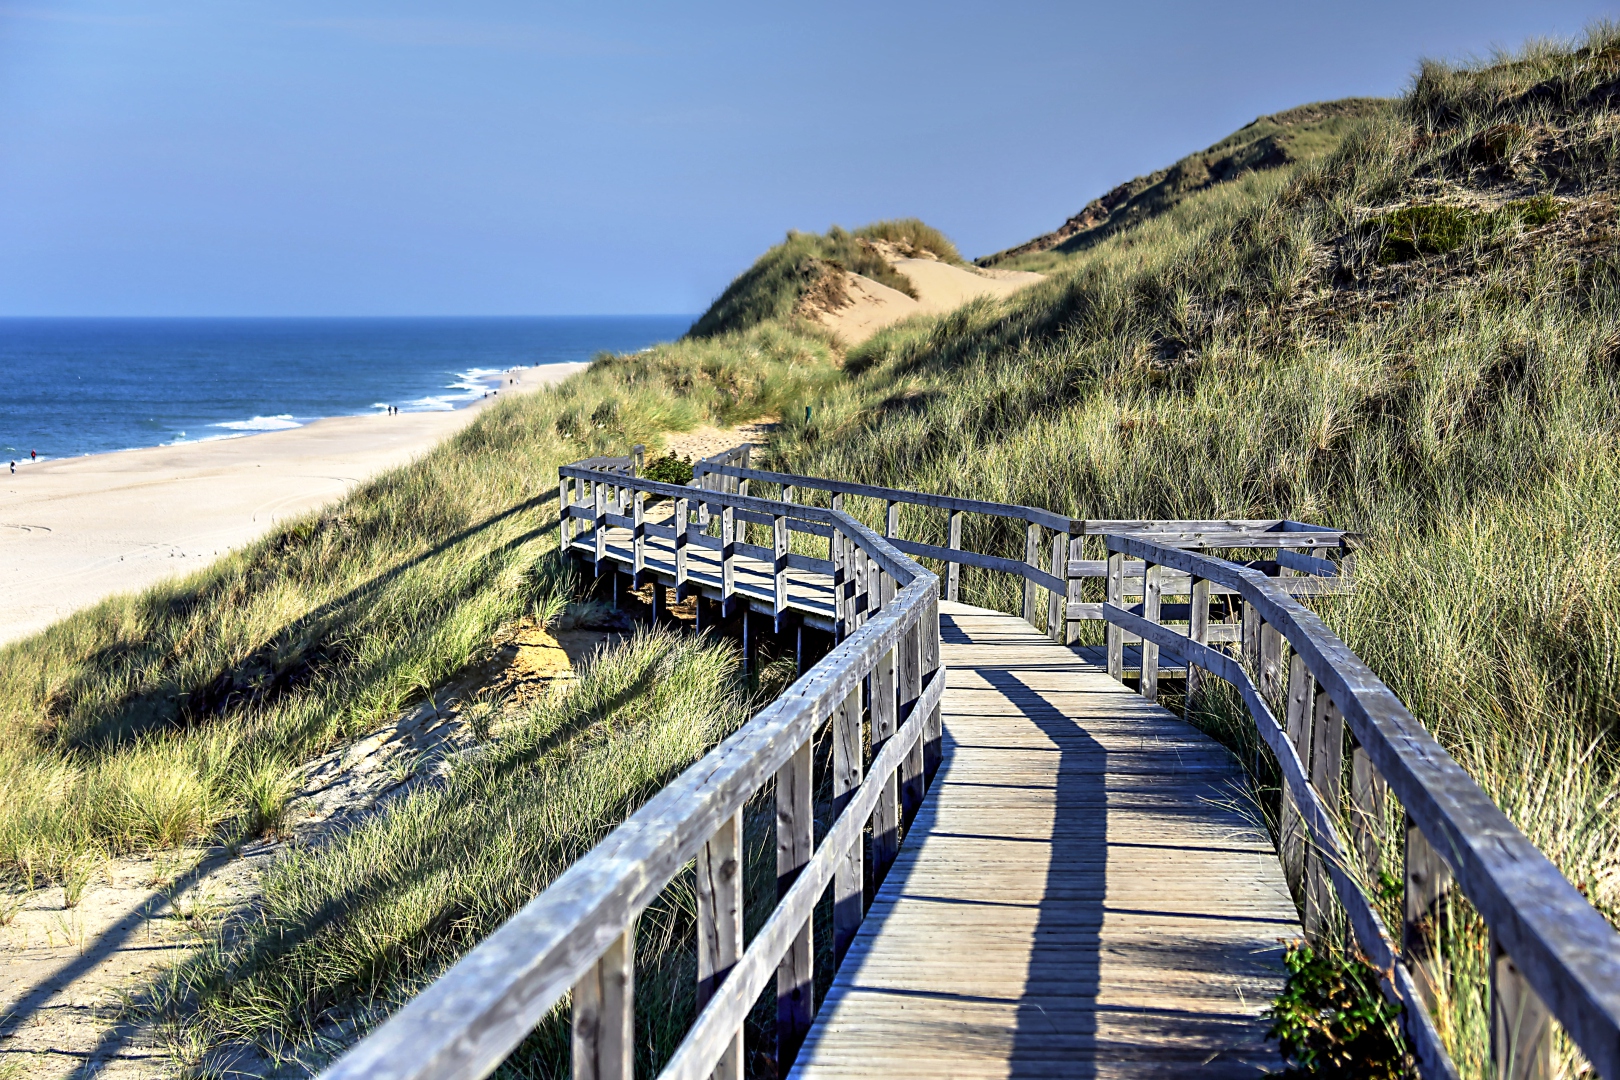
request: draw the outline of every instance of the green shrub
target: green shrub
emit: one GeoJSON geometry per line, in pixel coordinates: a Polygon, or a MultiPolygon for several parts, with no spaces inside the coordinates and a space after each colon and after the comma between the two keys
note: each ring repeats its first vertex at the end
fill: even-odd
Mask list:
{"type": "Polygon", "coordinates": [[[1305,943],[1294,943],[1286,949],[1285,962],[1289,975],[1284,991],[1266,1013],[1272,1024],[1267,1036],[1278,1040],[1285,1058],[1292,1064],[1285,1075],[1333,1080],[1400,1080],[1409,1072],[1397,1026],[1400,1010],[1382,997],[1377,971],[1359,958],[1317,951],[1305,943]]]}
{"type": "Polygon", "coordinates": [[[682,485],[690,484],[693,478],[693,463],[690,455],[679,456],[665,455],[650,462],[643,471],[643,477],[658,482],[682,485]]]}
{"type": "Polygon", "coordinates": [[[1374,219],[1369,225],[1385,232],[1378,256],[1379,264],[1386,265],[1408,261],[1426,255],[1447,254],[1478,238],[1492,238],[1515,225],[1534,227],[1549,223],[1559,215],[1560,206],[1551,196],[1543,195],[1531,199],[1511,201],[1494,211],[1479,211],[1468,208],[1435,204],[1408,206],[1374,219]]]}

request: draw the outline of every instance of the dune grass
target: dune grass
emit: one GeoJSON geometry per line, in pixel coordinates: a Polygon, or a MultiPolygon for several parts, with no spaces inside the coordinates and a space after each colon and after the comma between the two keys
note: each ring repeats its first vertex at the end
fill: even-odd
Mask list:
{"type": "MultiPolygon", "coordinates": [[[[249,1041],[274,1055],[310,1058],[309,1050],[339,1046],[410,996],[530,899],[631,811],[744,721],[750,708],[736,648],[717,639],[639,630],[624,646],[600,651],[571,684],[542,701],[504,713],[487,742],[454,758],[444,782],[420,787],[323,847],[292,850],[266,873],[258,909],[246,927],[169,973],[157,1002],[175,1045],[211,1051],[249,1041]]],[[[664,897],[642,927],[650,961],[681,944],[691,925],[690,882],[664,897]]],[[[526,1053],[542,1072],[566,1043],[566,1028],[554,1016],[526,1053]]],[[[649,962],[654,988],[661,965],[649,962]]]]}
{"type": "Polygon", "coordinates": [[[422,460],[377,478],[321,512],[299,519],[195,575],[133,595],[116,597],[0,651],[0,882],[28,886],[60,882],[107,855],[258,834],[274,826],[299,763],[382,722],[489,651],[494,638],[548,595],[547,559],[556,548],[556,464],[641,443],[656,451],[665,432],[746,419],[786,407],[835,372],[825,340],[773,326],[706,342],[683,342],[600,363],[556,389],[503,401],[422,460]]]}

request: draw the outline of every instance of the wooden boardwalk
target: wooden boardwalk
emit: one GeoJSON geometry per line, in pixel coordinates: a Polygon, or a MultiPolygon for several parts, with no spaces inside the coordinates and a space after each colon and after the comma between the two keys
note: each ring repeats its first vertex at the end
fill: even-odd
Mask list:
{"type": "Polygon", "coordinates": [[[959,604],[941,603],[942,658],[949,669],[944,699],[945,761],[827,996],[791,1075],[806,1078],[869,1076],[1033,1077],[1254,1076],[1282,1067],[1261,1015],[1282,987],[1281,940],[1300,937],[1300,926],[1271,842],[1246,809],[1241,769],[1226,751],[1170,713],[1130,692],[1074,651],[1057,645],[1016,617],[959,604]]]}

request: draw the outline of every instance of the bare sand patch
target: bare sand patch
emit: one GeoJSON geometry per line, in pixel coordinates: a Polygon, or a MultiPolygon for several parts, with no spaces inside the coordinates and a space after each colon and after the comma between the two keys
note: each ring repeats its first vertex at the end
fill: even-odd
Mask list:
{"type": "Polygon", "coordinates": [[[1043,275],[1027,272],[960,267],[931,258],[893,257],[888,261],[912,283],[916,298],[865,277],[846,271],[837,271],[841,276],[834,287],[821,290],[821,296],[800,313],[830,330],[848,345],[859,344],[880,330],[916,315],[945,313],[981,297],[1004,297],[1043,279],[1043,275]]]}

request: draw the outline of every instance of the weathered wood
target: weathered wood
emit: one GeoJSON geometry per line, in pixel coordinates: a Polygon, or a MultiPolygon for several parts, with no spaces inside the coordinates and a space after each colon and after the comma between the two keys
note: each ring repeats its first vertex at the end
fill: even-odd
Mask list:
{"type": "Polygon", "coordinates": [[[1076,615],[1076,607],[1084,601],[1084,579],[1071,573],[1067,568],[1082,556],[1084,541],[1082,537],[1074,536],[1070,538],[1068,563],[1063,570],[1066,578],[1065,631],[1063,643],[1072,644],[1078,640],[1081,618],[1076,615]]]}
{"type": "Polygon", "coordinates": [[[1262,620],[1260,627],[1259,677],[1258,685],[1262,694],[1276,706],[1281,702],[1283,689],[1285,641],[1279,630],[1274,626],[1262,620]]]}
{"type": "Polygon", "coordinates": [[[602,954],[573,987],[571,1035],[573,1080],[633,1080],[634,1056],[634,930],[633,925],[610,943],[602,954]]]}
{"type": "MultiPolygon", "coordinates": [[[[696,865],[698,973],[697,1004],[700,1009],[709,1001],[741,957],[743,949],[743,930],[742,816],[739,810],[726,820],[700,851],[696,865]]],[[[732,1044],[716,1067],[713,1080],[742,1080],[743,1053],[742,1032],[739,1028],[732,1044]]]]}
{"type": "MultiPolygon", "coordinates": [[[[1209,612],[1209,582],[1205,579],[1190,575],[1190,587],[1189,637],[1195,642],[1207,645],[1210,640],[1208,620],[1209,612]]],[[[1191,709],[1194,697],[1203,690],[1204,672],[1195,665],[1189,664],[1187,676],[1187,708],[1191,709]]]]}
{"type": "Polygon", "coordinates": [[[1552,1028],[1550,1014],[1510,957],[1493,937],[1489,944],[1491,959],[1490,987],[1491,993],[1491,1054],[1497,1080],[1550,1080],[1552,1073],[1552,1028]]]}
{"type": "MultiPolygon", "coordinates": [[[[1120,627],[1110,622],[1106,630],[1107,673],[1117,681],[1123,677],[1123,657],[1124,633],[1120,627]]],[[[1124,557],[1123,553],[1111,553],[1108,559],[1108,575],[1106,581],[1106,603],[1123,608],[1124,557]]]]}
{"type": "MultiPolygon", "coordinates": [[[[914,713],[922,690],[921,648],[921,625],[916,623],[903,637],[897,655],[897,675],[898,717],[901,722],[921,724],[925,718],[914,713]]],[[[898,776],[902,821],[909,821],[921,804],[925,788],[923,753],[923,741],[918,739],[901,765],[898,776]]]]}
{"type": "Polygon", "coordinates": [[[1378,887],[1383,864],[1383,840],[1385,824],[1385,806],[1387,786],[1364,748],[1357,744],[1352,755],[1351,828],[1355,848],[1370,887],[1378,887]]]}
{"type": "MultiPolygon", "coordinates": [[[[922,633],[922,669],[925,688],[938,677],[941,663],[941,647],[937,600],[920,621],[922,633]]],[[[942,711],[936,703],[926,714],[923,737],[924,751],[924,764],[926,780],[931,783],[941,764],[943,753],[942,711]]]]}
{"type": "Polygon", "coordinates": [[[899,528],[899,503],[890,500],[886,505],[884,537],[890,539],[896,538],[900,535],[899,528]]]}
{"type": "Polygon", "coordinates": [[[1442,917],[1441,906],[1453,880],[1450,869],[1426,838],[1421,829],[1408,812],[1405,830],[1402,960],[1412,974],[1426,1005],[1432,1010],[1439,996],[1441,959],[1438,950],[1438,920],[1442,917]]]}
{"type": "MultiPolygon", "coordinates": [[[[1054,642],[1061,644],[1065,642],[1065,611],[1067,583],[1065,579],[1062,588],[1052,588],[1048,589],[1047,634],[1054,642]]],[[[1070,537],[1066,532],[1053,535],[1051,546],[1050,571],[1053,578],[1064,579],[1068,546],[1070,537]]]]}
{"type": "Polygon", "coordinates": [[[679,497],[674,500],[673,520],[677,524],[672,541],[675,571],[675,584],[677,600],[683,600],[687,597],[689,564],[688,545],[688,523],[690,511],[689,500],[685,497],[679,497]]]}
{"type": "MultiPolygon", "coordinates": [[[[806,740],[776,774],[776,832],[778,900],[785,896],[813,856],[813,757],[811,741],[806,740]]],[[[791,1062],[813,1019],[813,920],[806,918],[777,965],[777,1061],[791,1062]]]]}
{"type": "MultiPolygon", "coordinates": [[[[832,743],[832,810],[835,818],[844,812],[863,780],[863,727],[861,693],[858,685],[842,702],[833,716],[832,743]]],[[[835,873],[833,902],[835,962],[841,962],[864,917],[864,858],[863,841],[858,835],[856,841],[848,846],[835,873]]]]}
{"type": "Polygon", "coordinates": [[[1225,793],[1243,780],[1235,759],[1185,723],[1109,681],[1104,673],[1011,615],[942,603],[949,685],[943,707],[952,754],[907,836],[906,844],[831,988],[790,1076],[804,1080],[864,1077],[1255,1076],[1282,1068],[1261,1013],[1283,984],[1280,940],[1298,935],[1296,917],[1264,830],[1244,818],[1225,793]]]}
{"type": "Polygon", "coordinates": [[[571,483],[578,483],[567,477],[559,477],[559,528],[560,550],[566,554],[573,541],[573,521],[571,501],[569,491],[571,483]]]}
{"type": "Polygon", "coordinates": [[[728,505],[722,508],[721,519],[721,613],[723,618],[730,615],[735,591],[736,575],[736,535],[735,508],[728,505]]]}
{"type": "MultiPolygon", "coordinates": [[[[1342,808],[1341,785],[1344,727],[1342,713],[1327,693],[1318,693],[1315,700],[1312,726],[1311,781],[1330,815],[1337,821],[1342,808]]],[[[1324,942],[1334,935],[1339,922],[1333,887],[1325,862],[1331,856],[1313,844],[1306,853],[1306,900],[1304,924],[1307,937],[1318,943],[1324,942]]]]}
{"type": "Polygon", "coordinates": [[[633,495],[633,549],[632,580],[635,587],[639,588],[643,583],[643,576],[646,564],[646,546],[645,493],[637,490],[633,495]]]}
{"type": "MultiPolygon", "coordinates": [[[[1302,657],[1296,653],[1291,661],[1286,714],[1286,731],[1289,743],[1294,747],[1301,761],[1310,761],[1312,721],[1316,694],[1315,683],[1302,657]]],[[[1280,857],[1286,879],[1293,890],[1303,893],[1305,852],[1308,843],[1296,798],[1290,788],[1285,785],[1282,792],[1279,821],[1280,857]]]]}
{"type": "MultiPolygon", "coordinates": [[[[897,731],[895,668],[895,654],[892,650],[878,657],[870,670],[870,733],[872,752],[876,756],[897,731]]],[[[872,861],[875,879],[881,880],[898,853],[900,816],[897,776],[881,778],[882,790],[872,816],[872,861]]]]}
{"type": "Polygon", "coordinates": [[[594,503],[595,515],[593,528],[594,546],[594,573],[599,578],[608,568],[605,561],[607,526],[606,520],[607,512],[607,486],[599,482],[593,484],[594,503]]]}
{"type": "MultiPolygon", "coordinates": [[[[1039,571],[1041,528],[1039,524],[1031,522],[1026,527],[1025,564],[1033,570],[1039,571]]],[[[1036,596],[1037,584],[1029,575],[1025,575],[1023,586],[1023,605],[1022,614],[1025,621],[1034,626],[1036,615],[1036,596]]]]}
{"type": "Polygon", "coordinates": [[[1065,587],[1065,579],[1061,576],[1054,576],[1041,566],[1024,561],[946,547],[896,537],[889,540],[893,546],[904,553],[917,557],[939,559],[950,563],[1013,574],[1038,588],[1061,589],[1065,587]]]}
{"type": "MultiPolygon", "coordinates": [[[[1141,647],[1140,694],[1149,701],[1157,701],[1159,648],[1155,642],[1144,640],[1141,647]]],[[[1143,618],[1150,623],[1158,623],[1160,614],[1160,585],[1159,566],[1150,563],[1146,568],[1144,578],[1143,618]]]]}
{"type": "Polygon", "coordinates": [[[789,538],[786,516],[776,516],[773,521],[773,566],[774,632],[781,633],[784,627],[784,620],[789,609],[788,571],[789,567],[789,538]]]}
{"type": "MultiPolygon", "coordinates": [[[[954,603],[959,600],[961,563],[952,558],[946,565],[946,599],[954,603]]],[[[948,536],[948,548],[953,552],[961,550],[962,511],[953,509],[949,513],[948,536]]]]}

